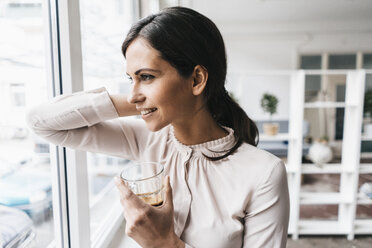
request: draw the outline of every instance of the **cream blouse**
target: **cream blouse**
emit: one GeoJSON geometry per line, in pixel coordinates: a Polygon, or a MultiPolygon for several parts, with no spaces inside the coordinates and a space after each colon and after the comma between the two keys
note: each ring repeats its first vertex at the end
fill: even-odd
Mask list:
{"type": "Polygon", "coordinates": [[[27,122],[36,134],[56,145],[92,152],[96,152],[138,161],[154,161],[162,163],[165,167],[165,173],[170,176],[173,191],[175,232],[189,247],[223,248],[246,247],[286,247],[289,212],[289,199],[285,165],[281,160],[273,155],[246,143],[242,144],[235,153],[221,160],[211,162],[202,155],[219,156],[218,151],[223,151],[235,145],[234,130],[224,127],[230,133],[222,138],[201,144],[189,146],[180,143],[174,135],[171,124],[157,132],[152,132],[147,129],[143,120],[130,118],[120,118],[105,88],[59,96],[51,102],[34,107],[28,111],[27,122]]]}

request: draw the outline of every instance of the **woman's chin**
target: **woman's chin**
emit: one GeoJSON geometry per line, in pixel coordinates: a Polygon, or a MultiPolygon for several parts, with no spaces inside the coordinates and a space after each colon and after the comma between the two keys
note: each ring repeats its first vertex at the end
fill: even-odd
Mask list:
{"type": "Polygon", "coordinates": [[[166,126],[167,126],[167,124],[165,125],[166,124],[161,125],[153,123],[150,123],[146,122],[147,129],[152,132],[156,132],[160,130],[166,126]]]}

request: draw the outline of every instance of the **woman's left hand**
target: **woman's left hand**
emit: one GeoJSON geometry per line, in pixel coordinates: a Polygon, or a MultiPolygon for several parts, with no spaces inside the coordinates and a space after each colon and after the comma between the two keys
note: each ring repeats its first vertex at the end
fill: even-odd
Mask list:
{"type": "Polygon", "coordinates": [[[164,179],[165,183],[165,198],[163,204],[158,207],[154,207],[146,203],[142,200],[129,189],[121,179],[120,177],[115,177],[115,183],[120,193],[120,201],[123,207],[124,216],[126,220],[126,229],[125,231],[128,236],[134,239],[137,243],[143,247],[184,247],[184,243],[177,237],[174,231],[174,214],[172,192],[169,176],[164,179]]]}

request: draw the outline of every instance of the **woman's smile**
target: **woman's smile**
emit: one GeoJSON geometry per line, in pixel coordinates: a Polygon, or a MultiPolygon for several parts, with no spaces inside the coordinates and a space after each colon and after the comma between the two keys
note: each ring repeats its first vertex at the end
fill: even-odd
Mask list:
{"type": "Polygon", "coordinates": [[[153,114],[153,113],[157,111],[157,108],[150,108],[148,109],[141,109],[140,112],[143,119],[151,117],[153,114]]]}
{"type": "Polygon", "coordinates": [[[157,108],[150,108],[146,109],[138,109],[141,113],[141,115],[145,115],[153,112],[157,110],[157,108]]]}

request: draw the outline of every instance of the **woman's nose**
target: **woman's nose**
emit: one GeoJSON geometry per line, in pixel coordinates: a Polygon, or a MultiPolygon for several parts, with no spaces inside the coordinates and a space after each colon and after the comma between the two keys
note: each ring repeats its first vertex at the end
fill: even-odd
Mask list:
{"type": "Polygon", "coordinates": [[[144,101],[145,97],[141,92],[138,86],[134,83],[134,84],[128,96],[127,101],[132,104],[136,104],[136,103],[144,101]]]}

